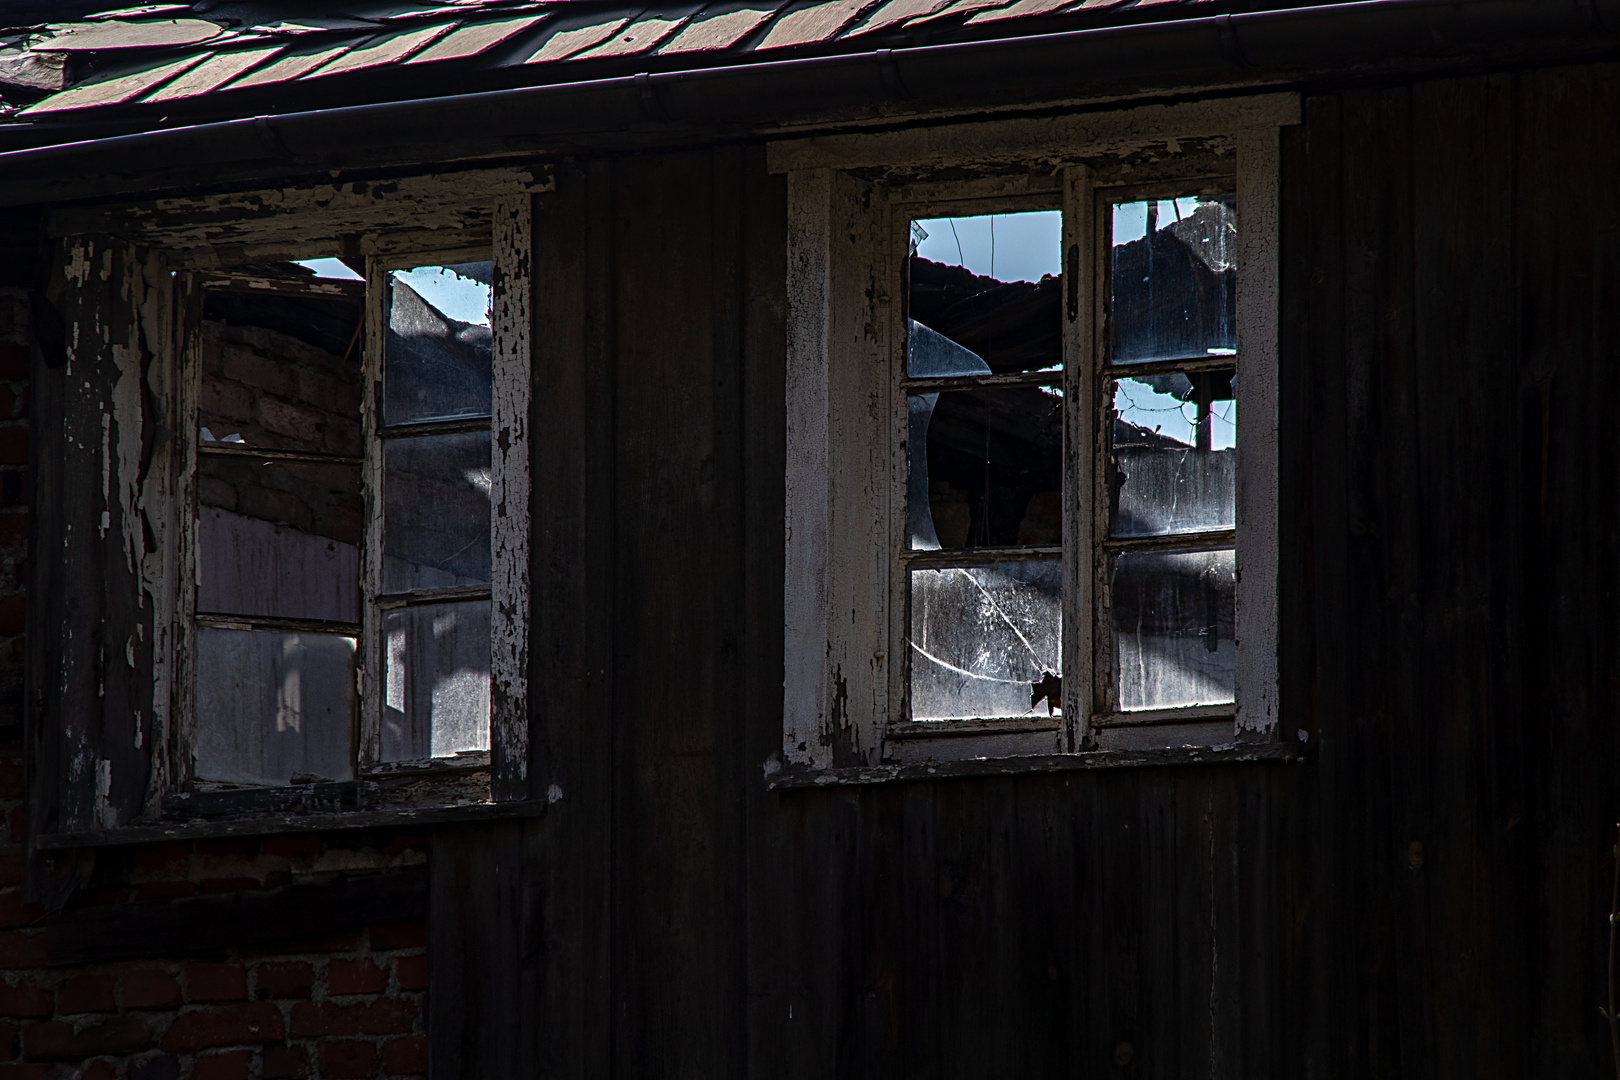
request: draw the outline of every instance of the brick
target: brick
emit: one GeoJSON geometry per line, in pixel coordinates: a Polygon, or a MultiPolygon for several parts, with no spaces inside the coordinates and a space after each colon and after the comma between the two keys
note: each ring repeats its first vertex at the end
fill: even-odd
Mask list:
{"type": "Polygon", "coordinates": [[[130,879],[137,882],[156,880],[176,880],[188,878],[192,854],[190,845],[182,843],[169,843],[137,848],[131,858],[130,879]]]}
{"type": "Polygon", "coordinates": [[[28,539],[29,525],[29,517],[28,513],[9,512],[0,515],[0,547],[22,547],[28,539]]]}
{"type": "Polygon", "coordinates": [[[307,443],[316,443],[320,441],[323,416],[318,411],[287,402],[275,397],[261,396],[255,403],[258,421],[268,430],[307,443]]]}
{"type": "Polygon", "coordinates": [[[263,1044],[281,1041],[284,1035],[284,1026],[279,1008],[269,1003],[248,1004],[205,1007],[181,1014],[162,1039],[162,1048],[170,1052],[185,1053],[209,1048],[263,1044]]]}
{"type": "Polygon", "coordinates": [[[308,1075],[307,1056],[304,1048],[282,1044],[265,1047],[262,1053],[260,1076],[265,1080],[301,1080],[308,1075]]]}
{"type": "Polygon", "coordinates": [[[25,507],[31,504],[32,496],[31,471],[25,468],[14,468],[0,472],[0,507],[25,507]]]}
{"type": "Polygon", "coordinates": [[[105,975],[85,975],[66,979],[57,991],[57,1011],[59,1015],[116,1011],[115,995],[116,981],[114,977],[105,975]]]}
{"type": "Polygon", "coordinates": [[[247,999],[247,981],[245,969],[241,965],[218,963],[194,962],[184,965],[184,978],[186,1000],[196,1002],[225,1001],[242,1001],[247,999]]]}
{"type": "Polygon", "coordinates": [[[307,835],[284,835],[266,838],[263,843],[262,851],[263,855],[290,859],[299,858],[307,858],[312,859],[321,853],[324,844],[319,836],[307,835]]]}
{"type": "Polygon", "coordinates": [[[15,1058],[18,1052],[18,1042],[19,1026],[17,1022],[12,1020],[0,1020],[0,1060],[9,1060],[15,1058]]]}
{"type": "Polygon", "coordinates": [[[99,1059],[92,1062],[79,1073],[77,1080],[117,1080],[117,1070],[111,1062],[105,1059],[99,1059]]]}
{"type": "Polygon", "coordinates": [[[254,1051],[248,1050],[232,1050],[223,1052],[197,1056],[191,1074],[191,1080],[248,1080],[254,1051]]]}
{"type": "Polygon", "coordinates": [[[0,1064],[0,1080],[47,1080],[49,1073],[49,1067],[42,1064],[0,1064]]]}
{"type": "Polygon", "coordinates": [[[382,1046],[382,1072],[389,1076],[424,1075],[428,1072],[427,1055],[427,1039],[422,1036],[409,1036],[387,1040],[382,1046]]]}
{"type": "Polygon", "coordinates": [[[214,378],[205,378],[202,382],[198,400],[198,409],[203,415],[198,418],[204,425],[209,426],[216,438],[222,438],[232,433],[231,429],[223,431],[216,421],[222,419],[234,422],[249,421],[253,415],[254,393],[243,385],[214,378]]]}
{"type": "Polygon", "coordinates": [[[163,971],[139,971],[124,976],[122,991],[122,1004],[125,1009],[173,1009],[181,1005],[182,997],[179,981],[171,974],[163,971]]]}
{"type": "Polygon", "coordinates": [[[0,378],[9,379],[25,379],[29,373],[29,349],[24,343],[11,341],[0,341],[0,378]]]}
{"type": "Polygon", "coordinates": [[[185,898],[194,895],[198,889],[192,882],[146,882],[136,887],[136,900],[164,900],[185,898]]]}
{"type": "Polygon", "coordinates": [[[21,889],[14,887],[0,889],[0,927],[18,927],[39,923],[44,917],[44,909],[41,905],[24,902],[21,889]]]}
{"type": "Polygon", "coordinates": [[[319,1063],[322,1076],[334,1080],[361,1080],[375,1076],[378,1068],[378,1056],[374,1043],[357,1040],[323,1040],[319,1047],[319,1063]]]}
{"type": "Polygon", "coordinates": [[[161,1054],[139,1063],[131,1063],[128,1073],[128,1080],[178,1080],[180,1073],[180,1060],[173,1055],[161,1054]]]}
{"type": "Polygon", "coordinates": [[[427,957],[422,955],[400,957],[396,962],[396,971],[399,987],[404,990],[424,990],[428,988],[428,974],[427,957]]]}
{"type": "Polygon", "coordinates": [[[130,1016],[119,1016],[78,1028],[69,1022],[57,1020],[28,1022],[21,1032],[24,1057],[33,1060],[76,1060],[102,1055],[120,1055],[136,1053],[153,1047],[153,1036],[143,1019],[130,1016]]]}
{"type": "Polygon", "coordinates": [[[230,482],[216,477],[202,476],[198,478],[198,499],[201,506],[207,507],[211,506],[231,510],[236,507],[236,489],[230,482]]]}
{"type": "Polygon", "coordinates": [[[291,366],[261,355],[239,345],[230,344],[222,352],[220,373],[226,378],[272,394],[290,395],[294,390],[294,378],[291,372],[291,366]]]}
{"type": "Polygon", "coordinates": [[[0,634],[9,636],[23,632],[26,624],[26,598],[21,596],[0,597],[0,634]]]}
{"type": "Polygon", "coordinates": [[[260,999],[271,998],[283,999],[292,998],[309,999],[314,981],[314,969],[310,963],[298,961],[260,963],[254,970],[255,996],[260,999]]]}
{"type": "MultiPolygon", "coordinates": [[[[51,1016],[54,1011],[54,994],[33,979],[24,978],[14,986],[0,979],[0,1016],[22,1018],[39,1018],[51,1016]]],[[[9,953],[0,953],[5,956],[8,966],[14,961],[9,953]]]]}
{"type": "Polygon", "coordinates": [[[253,487],[242,492],[239,501],[239,511],[249,516],[272,522],[284,522],[301,528],[307,526],[310,516],[308,507],[293,493],[262,487],[253,487]]]}
{"type": "Polygon", "coordinates": [[[23,851],[15,848],[0,849],[0,887],[17,885],[21,884],[23,866],[23,851]]]}
{"type": "Polygon", "coordinates": [[[0,931],[0,957],[5,957],[6,968],[14,970],[43,968],[46,964],[47,954],[43,930],[26,930],[0,931]]]}
{"type": "Polygon", "coordinates": [[[370,939],[372,950],[388,950],[426,947],[426,924],[422,922],[404,922],[372,927],[370,931],[370,939]]]}
{"type": "Polygon", "coordinates": [[[302,1003],[292,1006],[291,1027],[294,1037],[302,1037],[409,1034],[419,1013],[414,1002],[396,999],[380,999],[366,1004],[302,1003]]]}
{"type": "Polygon", "coordinates": [[[234,838],[212,838],[195,841],[194,848],[195,855],[202,859],[229,859],[252,860],[258,853],[258,845],[254,840],[234,838]]]}
{"type": "Polygon", "coordinates": [[[21,800],[25,797],[23,767],[20,759],[9,756],[0,760],[0,800],[21,800]]]}
{"type": "Polygon", "coordinates": [[[0,426],[0,464],[25,465],[29,463],[29,442],[27,428],[15,425],[0,426]]]}
{"type": "Polygon", "coordinates": [[[387,973],[380,967],[368,958],[352,959],[334,959],[329,963],[327,991],[330,995],[376,994],[387,990],[387,973]]]}

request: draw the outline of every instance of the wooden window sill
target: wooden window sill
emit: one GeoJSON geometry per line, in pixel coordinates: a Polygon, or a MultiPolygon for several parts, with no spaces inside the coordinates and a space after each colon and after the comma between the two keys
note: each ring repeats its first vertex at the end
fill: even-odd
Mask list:
{"type": "Polygon", "coordinates": [[[546,804],[539,800],[496,802],[488,800],[487,770],[481,774],[483,784],[467,784],[468,772],[423,776],[404,776],[294,785],[281,788],[197,792],[166,797],[163,817],[109,828],[40,835],[35,842],[40,849],[133,844],[230,836],[255,836],[371,828],[400,828],[540,815],[546,804]]]}
{"type": "Polygon", "coordinates": [[[1252,743],[1234,743],[1210,747],[1193,746],[1155,749],[1091,751],[1071,754],[993,758],[826,769],[787,767],[766,775],[767,790],[790,791],[839,786],[930,781],[995,776],[1012,776],[1123,768],[1145,768],[1301,761],[1306,755],[1305,746],[1269,741],[1252,743]]]}

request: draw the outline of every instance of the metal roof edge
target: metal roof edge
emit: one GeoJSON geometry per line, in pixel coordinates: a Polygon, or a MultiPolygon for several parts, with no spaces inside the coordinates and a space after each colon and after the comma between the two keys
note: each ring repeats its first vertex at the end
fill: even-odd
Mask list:
{"type": "Polygon", "coordinates": [[[1284,73],[1298,74],[1376,60],[1466,54],[1471,50],[1549,42],[1608,51],[1619,41],[1620,0],[1356,0],[1350,2],[986,40],[740,64],[252,117],[0,153],[0,205],[58,202],[317,172],[454,162],[550,151],[585,133],[725,130],[756,135],[823,118],[829,124],[975,108],[1034,107],[1107,91],[1185,90],[1284,73]]]}

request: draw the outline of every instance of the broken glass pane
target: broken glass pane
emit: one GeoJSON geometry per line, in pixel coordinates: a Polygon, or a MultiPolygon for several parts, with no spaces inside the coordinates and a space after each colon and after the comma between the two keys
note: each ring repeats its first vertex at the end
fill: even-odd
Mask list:
{"type": "Polygon", "coordinates": [[[339,298],[303,297],[209,289],[205,294],[198,410],[198,444],[314,451],[350,456],[361,454],[360,381],[360,305],[339,298]]]}
{"type": "Polygon", "coordinates": [[[976,388],[912,395],[908,398],[908,516],[911,547],[918,550],[994,546],[1059,545],[1062,541],[1062,454],[1063,424],[1061,391],[1052,387],[976,388]]]}
{"type": "Polygon", "coordinates": [[[1234,194],[1221,196],[1150,200],[1116,204],[1113,209],[1111,332],[1113,362],[1122,363],[1236,354],[1235,307],[1236,215],[1234,194]]]}
{"type": "Polygon", "coordinates": [[[1131,710],[1231,703],[1234,699],[1234,625],[1235,561],[1233,548],[1182,552],[1130,552],[1117,556],[1111,596],[1115,678],[1118,709],[1131,710]]]}
{"type": "MultiPolygon", "coordinates": [[[[908,297],[910,318],[960,347],[990,373],[1057,370],[1061,367],[1061,214],[1058,210],[1007,214],[923,219],[912,223],[908,297]]],[[[909,376],[964,373],[930,370],[926,361],[930,350],[907,347],[909,376]]]]}
{"type": "Polygon", "coordinates": [[[491,574],[490,518],[491,464],[491,436],[478,431],[388,440],[384,446],[384,539],[383,592],[392,593],[412,590],[489,583],[491,574]]]}
{"type": "Polygon", "coordinates": [[[199,780],[272,785],[318,780],[352,779],[351,732],[352,728],[355,639],[343,636],[201,627],[198,632],[198,714],[195,774],[199,780]]]}
{"type": "Polygon", "coordinates": [[[1053,683],[1046,676],[1061,676],[1062,571],[1059,560],[948,568],[913,569],[910,573],[910,674],[912,720],[984,719],[1050,715],[1048,696],[1042,692],[1053,683]]]}
{"type": "Polygon", "coordinates": [[[358,466],[277,462],[247,457],[202,454],[198,458],[198,552],[197,611],[213,613],[286,617],[354,622],[358,619],[358,555],[363,517],[358,466]]]}
{"type": "Polygon", "coordinates": [[[441,266],[424,266],[389,274],[388,321],[384,376],[384,421],[385,425],[490,415],[492,399],[492,347],[490,309],[493,263],[483,262],[441,266]]]}
{"type": "Polygon", "coordinates": [[[389,612],[386,617],[386,697],[383,722],[383,760],[393,761],[452,756],[458,752],[489,749],[490,655],[490,612],[488,600],[409,607],[389,612]]]}
{"type": "Polygon", "coordinates": [[[1112,536],[1128,537],[1233,528],[1235,523],[1236,405],[1232,391],[1232,370],[1169,374],[1118,380],[1115,384],[1112,435],[1114,473],[1112,536]]]}

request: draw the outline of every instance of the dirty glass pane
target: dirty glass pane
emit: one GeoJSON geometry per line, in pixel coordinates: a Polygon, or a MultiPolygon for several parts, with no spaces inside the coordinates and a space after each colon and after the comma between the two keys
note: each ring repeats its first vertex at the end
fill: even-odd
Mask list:
{"type": "Polygon", "coordinates": [[[460,751],[489,749],[490,615],[488,600],[412,607],[390,611],[385,620],[386,652],[386,695],[383,723],[383,760],[395,761],[450,756],[460,751]]]}
{"type": "MultiPolygon", "coordinates": [[[[916,220],[911,224],[908,302],[914,336],[919,324],[957,346],[946,366],[989,372],[1057,371],[1061,365],[1061,212],[1047,211],[916,220]]],[[[908,374],[914,376],[968,373],[964,370],[939,370],[937,341],[922,347],[908,343],[908,374]]]]}
{"type": "Polygon", "coordinates": [[[204,627],[198,630],[198,704],[196,775],[200,780],[269,785],[352,778],[351,736],[353,703],[355,639],[346,636],[227,629],[204,627]]]}
{"type": "Polygon", "coordinates": [[[491,438],[487,431],[388,440],[384,445],[384,543],[383,592],[390,593],[429,588],[489,583],[491,570],[490,528],[491,438]]]}
{"type": "Polygon", "coordinates": [[[1111,596],[1115,678],[1118,706],[1121,710],[1149,709],[1229,703],[1234,700],[1234,552],[1231,548],[1188,552],[1140,552],[1120,554],[1116,562],[1111,596]]]}
{"type": "Polygon", "coordinates": [[[913,395],[908,398],[908,517],[911,548],[919,550],[1011,545],[1058,545],[1062,539],[1062,391],[1053,387],[987,388],[977,388],[913,395]]]}
{"type": "Polygon", "coordinates": [[[1232,370],[1178,373],[1118,380],[1114,387],[1112,536],[1128,537],[1233,528],[1235,524],[1236,406],[1232,390],[1232,370]]]}
{"type": "Polygon", "coordinates": [[[1061,677],[1062,572],[1059,560],[936,569],[915,569],[910,572],[910,667],[911,715],[913,720],[1050,716],[1047,697],[1041,693],[1061,677]]]}
{"type": "Polygon", "coordinates": [[[205,294],[201,341],[201,378],[198,405],[198,444],[299,450],[358,456],[362,451],[360,409],[360,305],[350,299],[299,297],[209,289],[205,294]]]}
{"type": "Polygon", "coordinates": [[[1235,354],[1235,309],[1236,214],[1234,194],[1221,196],[1150,200],[1115,204],[1112,217],[1112,298],[1111,303],[1112,361],[1118,363],[1235,354]]]}
{"type": "Polygon", "coordinates": [[[426,266],[392,272],[389,277],[388,326],[385,352],[383,422],[387,425],[463,417],[490,415],[492,399],[492,347],[490,309],[493,263],[483,262],[442,266],[426,266]]]}
{"type": "Polygon", "coordinates": [[[211,613],[272,616],[353,622],[358,620],[358,560],[363,510],[358,466],[270,462],[248,457],[200,454],[198,458],[198,556],[197,611],[211,613]]]}

